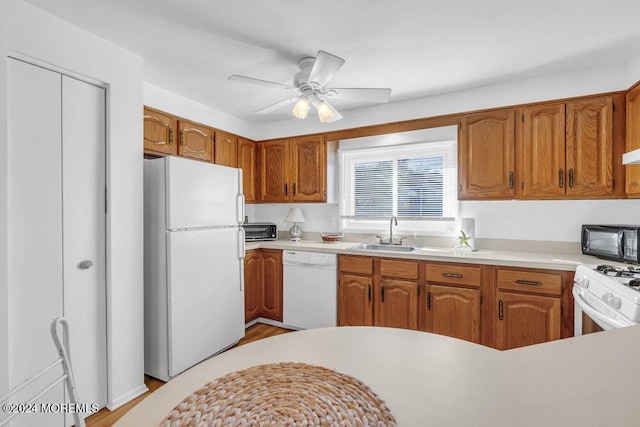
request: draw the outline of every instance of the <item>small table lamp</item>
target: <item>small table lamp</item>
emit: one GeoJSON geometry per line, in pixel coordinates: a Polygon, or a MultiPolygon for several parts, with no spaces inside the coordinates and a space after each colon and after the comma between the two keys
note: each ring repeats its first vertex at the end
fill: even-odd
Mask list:
{"type": "Polygon", "coordinates": [[[301,240],[302,232],[301,228],[298,225],[298,223],[304,223],[305,221],[304,217],[300,209],[301,208],[290,208],[286,217],[284,221],[288,223],[294,222],[294,224],[289,231],[291,236],[290,241],[294,241],[296,242],[301,240]]]}

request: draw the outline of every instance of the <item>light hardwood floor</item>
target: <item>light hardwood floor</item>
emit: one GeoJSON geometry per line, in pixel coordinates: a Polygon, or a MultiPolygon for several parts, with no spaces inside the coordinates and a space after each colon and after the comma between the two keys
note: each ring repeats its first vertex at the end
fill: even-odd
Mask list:
{"type": "MultiPolygon", "coordinates": [[[[87,427],[110,427],[127,412],[151,393],[163,385],[165,383],[157,379],[145,376],[145,383],[149,389],[148,392],[114,411],[103,409],[97,413],[85,419],[87,427]]],[[[248,328],[245,332],[245,337],[238,342],[233,348],[255,341],[265,338],[291,332],[290,330],[260,323],[258,323],[248,328]]]]}

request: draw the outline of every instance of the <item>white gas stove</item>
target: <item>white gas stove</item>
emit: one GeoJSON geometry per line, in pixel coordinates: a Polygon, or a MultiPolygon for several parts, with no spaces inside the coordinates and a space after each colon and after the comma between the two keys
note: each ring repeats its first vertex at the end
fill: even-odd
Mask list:
{"type": "Polygon", "coordinates": [[[575,335],[582,335],[583,312],[602,328],[606,330],[640,324],[640,266],[628,266],[601,264],[597,265],[581,265],[576,268],[573,291],[575,302],[575,335]]]}

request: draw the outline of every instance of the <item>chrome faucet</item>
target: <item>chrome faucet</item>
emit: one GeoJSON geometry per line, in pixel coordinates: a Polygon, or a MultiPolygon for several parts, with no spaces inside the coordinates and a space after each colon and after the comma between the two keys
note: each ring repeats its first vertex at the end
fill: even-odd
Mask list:
{"type": "Polygon", "coordinates": [[[394,244],[393,239],[393,229],[394,221],[396,226],[397,226],[397,218],[396,216],[392,216],[390,222],[390,229],[389,244],[392,245],[394,244]]]}

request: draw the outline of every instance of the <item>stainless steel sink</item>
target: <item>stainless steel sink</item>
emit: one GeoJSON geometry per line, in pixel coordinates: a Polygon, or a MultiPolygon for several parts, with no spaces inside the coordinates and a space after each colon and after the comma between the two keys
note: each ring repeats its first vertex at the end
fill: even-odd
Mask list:
{"type": "Polygon", "coordinates": [[[420,248],[409,246],[405,246],[384,244],[366,243],[356,245],[348,249],[354,250],[373,251],[390,252],[409,253],[414,251],[420,248]]]}

